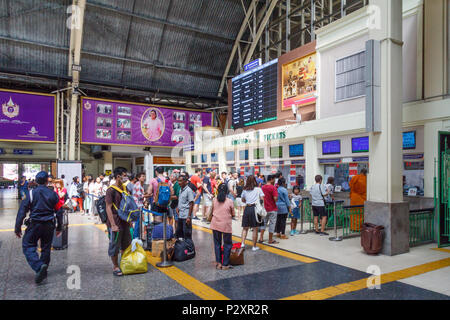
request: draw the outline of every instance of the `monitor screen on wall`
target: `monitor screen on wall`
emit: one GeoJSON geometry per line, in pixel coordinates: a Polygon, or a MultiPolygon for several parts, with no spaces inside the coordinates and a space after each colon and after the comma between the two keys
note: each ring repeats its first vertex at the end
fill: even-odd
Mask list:
{"type": "Polygon", "coordinates": [[[218,157],[217,153],[211,153],[211,162],[218,162],[218,157]]]}
{"type": "Polygon", "coordinates": [[[270,150],[270,157],[273,158],[282,158],[283,154],[283,147],[281,146],[277,146],[279,147],[271,147],[270,150]]]}
{"type": "Polygon", "coordinates": [[[242,160],[247,160],[249,159],[249,155],[248,150],[240,150],[239,153],[239,159],[242,160]]]}
{"type": "Polygon", "coordinates": [[[230,152],[226,152],[226,161],[235,161],[235,152],[233,151],[228,151],[230,152]]]}
{"type": "Polygon", "coordinates": [[[352,153],[358,153],[365,152],[369,152],[369,138],[368,136],[366,137],[362,137],[352,138],[352,153]]]}
{"type": "Polygon", "coordinates": [[[416,147],[416,131],[411,131],[407,132],[403,132],[403,149],[415,149],[416,147]]]}
{"type": "Polygon", "coordinates": [[[264,157],[264,148],[257,148],[259,149],[254,149],[254,159],[263,159],[264,157]]]}
{"type": "Polygon", "coordinates": [[[302,144],[296,144],[294,145],[289,145],[289,157],[299,157],[304,155],[304,145],[302,144]]]}
{"type": "Polygon", "coordinates": [[[340,140],[333,140],[329,141],[323,141],[322,144],[322,154],[325,155],[336,154],[340,154],[340,140]]]}

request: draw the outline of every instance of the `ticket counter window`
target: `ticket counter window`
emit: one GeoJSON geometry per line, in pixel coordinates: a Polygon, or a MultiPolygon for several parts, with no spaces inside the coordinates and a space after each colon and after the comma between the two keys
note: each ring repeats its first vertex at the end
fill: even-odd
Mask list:
{"type": "Polygon", "coordinates": [[[414,189],[417,196],[424,196],[424,161],[418,162],[404,162],[403,179],[403,191],[404,195],[408,195],[409,189],[414,189]]]}
{"type": "MultiPolygon", "coordinates": [[[[349,183],[351,178],[350,173],[350,164],[346,163],[336,164],[325,165],[324,169],[324,178],[323,182],[326,183],[329,177],[334,177],[335,186],[341,186],[341,191],[347,192],[350,191],[349,183]]],[[[357,174],[359,174],[364,167],[368,171],[368,163],[358,163],[356,167],[357,169],[357,174]]],[[[355,167],[352,167],[353,171],[355,167]]]]}

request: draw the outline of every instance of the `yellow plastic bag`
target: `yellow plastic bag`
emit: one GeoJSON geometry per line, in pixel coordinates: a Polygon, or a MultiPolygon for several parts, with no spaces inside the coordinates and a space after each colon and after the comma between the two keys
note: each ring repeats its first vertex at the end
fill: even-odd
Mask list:
{"type": "Polygon", "coordinates": [[[139,243],[131,244],[124,252],[122,256],[120,264],[120,268],[124,275],[131,274],[145,273],[148,271],[147,258],[146,253],[142,247],[139,243]],[[133,247],[136,249],[133,251],[133,247]]]}

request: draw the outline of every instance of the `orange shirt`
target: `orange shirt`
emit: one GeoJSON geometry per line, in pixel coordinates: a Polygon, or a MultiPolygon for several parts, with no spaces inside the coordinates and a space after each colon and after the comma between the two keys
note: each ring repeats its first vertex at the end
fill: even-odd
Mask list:
{"type": "Polygon", "coordinates": [[[193,175],[190,179],[191,183],[193,183],[198,189],[198,191],[202,192],[202,187],[200,187],[199,189],[198,184],[202,182],[200,177],[196,175],[193,175]]]}
{"type": "Polygon", "coordinates": [[[350,205],[364,205],[364,201],[366,201],[366,196],[367,178],[365,175],[361,174],[354,176],[351,180],[349,184],[351,190],[350,191],[350,205]]]}

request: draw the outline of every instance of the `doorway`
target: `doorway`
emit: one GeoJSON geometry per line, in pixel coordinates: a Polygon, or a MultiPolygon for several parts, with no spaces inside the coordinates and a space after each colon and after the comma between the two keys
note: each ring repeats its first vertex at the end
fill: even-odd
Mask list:
{"type": "Polygon", "coordinates": [[[439,132],[439,158],[438,167],[437,179],[438,179],[437,184],[435,181],[435,206],[438,212],[438,246],[443,247],[450,246],[450,132],[439,132]]]}

